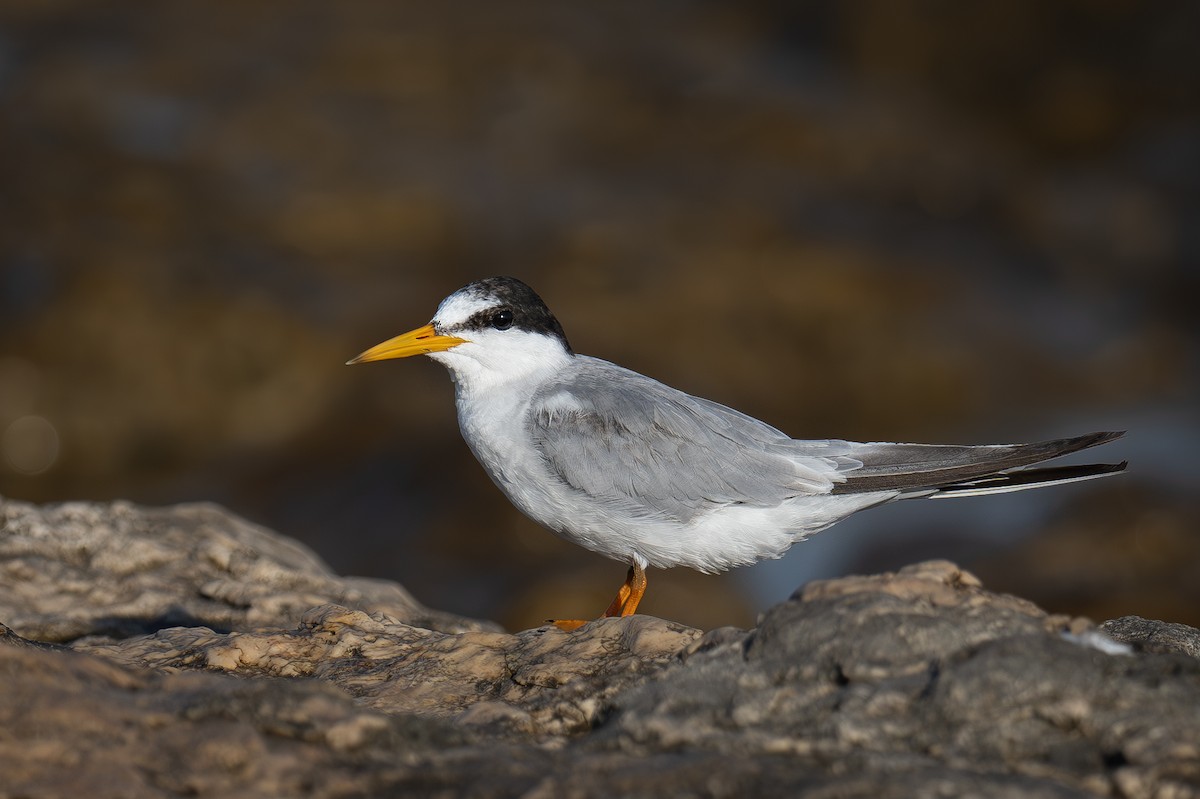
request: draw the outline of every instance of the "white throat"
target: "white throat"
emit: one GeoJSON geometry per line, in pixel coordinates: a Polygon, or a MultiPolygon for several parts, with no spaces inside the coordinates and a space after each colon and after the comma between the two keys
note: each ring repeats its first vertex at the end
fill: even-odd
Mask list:
{"type": "Polygon", "coordinates": [[[456,393],[463,397],[503,389],[511,390],[524,386],[531,393],[547,379],[570,364],[574,356],[567,352],[557,339],[543,334],[514,330],[500,331],[485,330],[471,332],[467,342],[445,351],[430,353],[429,357],[444,365],[450,372],[456,385],[456,393]]]}

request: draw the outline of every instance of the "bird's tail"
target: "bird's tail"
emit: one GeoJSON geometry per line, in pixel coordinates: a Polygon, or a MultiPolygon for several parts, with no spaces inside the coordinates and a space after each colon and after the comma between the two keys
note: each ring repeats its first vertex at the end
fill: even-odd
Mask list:
{"type": "Polygon", "coordinates": [[[1110,442],[1124,435],[1124,431],[1094,433],[1071,438],[1024,444],[965,446],[910,444],[857,444],[848,454],[863,466],[845,472],[846,481],[837,485],[833,493],[857,493],[871,491],[899,491],[901,498],[947,498],[985,495],[1057,485],[1102,477],[1123,471],[1128,463],[1075,465],[1058,467],[1024,468],[1064,455],[1110,442]]]}
{"type": "Polygon", "coordinates": [[[981,478],[938,487],[928,498],[937,499],[975,496],[1004,493],[1083,481],[1103,477],[1123,471],[1127,465],[1126,460],[1119,463],[1021,469],[999,473],[981,478]]]}

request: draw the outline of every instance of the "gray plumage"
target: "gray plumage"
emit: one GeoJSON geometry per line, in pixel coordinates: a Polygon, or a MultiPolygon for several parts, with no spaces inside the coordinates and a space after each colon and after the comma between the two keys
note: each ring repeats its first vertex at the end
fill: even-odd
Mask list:
{"type": "Polygon", "coordinates": [[[848,444],[837,441],[796,441],[769,425],[720,404],[688,395],[637,373],[598,359],[580,356],[569,374],[543,384],[534,395],[527,420],[532,441],[555,474],[567,485],[600,501],[636,502],[648,511],[686,524],[712,508],[733,503],[768,508],[800,495],[828,493],[862,462],[848,456],[848,444]]]}
{"type": "Polygon", "coordinates": [[[994,493],[1003,486],[1034,488],[1043,474],[1048,484],[1083,479],[1120,470],[1125,464],[1104,464],[1000,474],[1114,440],[1124,433],[1106,432],[1036,443],[968,446],[793,439],[771,426],[725,406],[684,393],[635,372],[598,359],[578,355],[569,374],[547,381],[534,393],[526,421],[532,441],[556,476],[569,486],[594,499],[622,505],[636,503],[651,512],[685,524],[713,508],[732,503],[767,508],[807,495],[895,492],[897,498],[966,495],[982,477],[991,479],[984,486],[994,493]]]}

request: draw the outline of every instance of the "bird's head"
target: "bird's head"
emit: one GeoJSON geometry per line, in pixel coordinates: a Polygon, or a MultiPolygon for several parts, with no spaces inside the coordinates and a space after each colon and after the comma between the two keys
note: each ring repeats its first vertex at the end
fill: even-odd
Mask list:
{"type": "Polygon", "coordinates": [[[460,384],[469,383],[479,387],[493,386],[561,368],[574,354],[558,321],[538,295],[524,283],[512,277],[495,277],[476,281],[455,292],[442,301],[429,324],[378,344],[350,360],[349,364],[422,355],[427,355],[446,366],[460,384]]]}

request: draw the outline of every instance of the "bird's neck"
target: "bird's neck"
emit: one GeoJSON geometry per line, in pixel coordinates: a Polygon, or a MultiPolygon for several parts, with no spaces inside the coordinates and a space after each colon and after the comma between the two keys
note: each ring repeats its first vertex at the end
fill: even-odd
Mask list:
{"type": "Polygon", "coordinates": [[[535,363],[506,362],[503,372],[470,365],[449,369],[455,384],[455,397],[459,423],[462,434],[476,456],[498,483],[504,485],[497,475],[512,467],[507,462],[513,454],[525,450],[527,443],[522,437],[525,415],[536,392],[549,380],[553,380],[573,365],[574,357],[563,352],[562,358],[551,361],[540,359],[535,363]]]}
{"type": "Polygon", "coordinates": [[[460,401],[486,397],[493,393],[517,394],[526,393],[532,394],[544,382],[571,366],[575,356],[559,348],[535,352],[522,351],[505,353],[501,358],[491,358],[489,353],[481,350],[475,352],[466,344],[453,350],[430,355],[444,364],[450,372],[460,401]]]}

